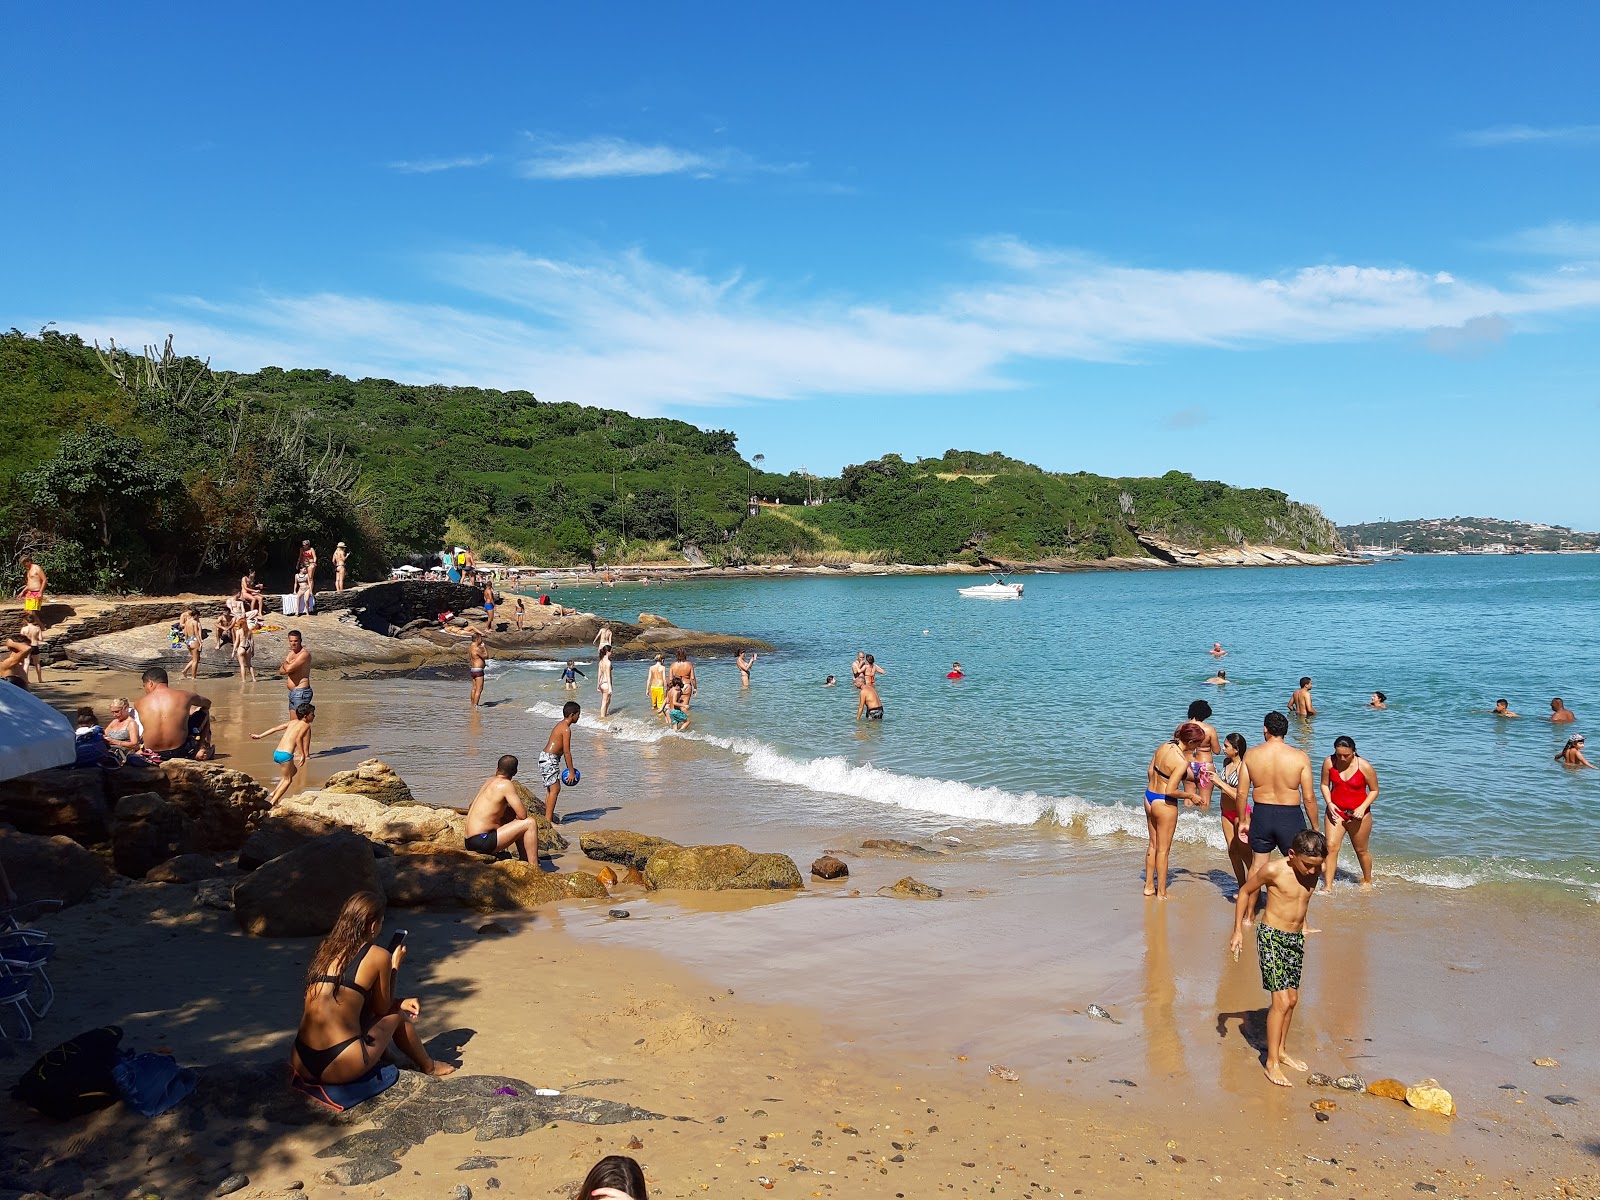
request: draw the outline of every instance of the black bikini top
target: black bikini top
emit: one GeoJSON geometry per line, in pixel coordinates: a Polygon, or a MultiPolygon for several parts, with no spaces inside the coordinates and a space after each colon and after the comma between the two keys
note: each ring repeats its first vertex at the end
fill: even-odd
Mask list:
{"type": "Polygon", "coordinates": [[[361,946],[341,973],[337,976],[324,974],[311,977],[309,983],[330,983],[334,985],[335,996],[340,987],[349,987],[362,995],[364,999],[370,999],[370,989],[355,982],[359,967],[366,954],[373,946],[373,942],[367,942],[361,946]]]}

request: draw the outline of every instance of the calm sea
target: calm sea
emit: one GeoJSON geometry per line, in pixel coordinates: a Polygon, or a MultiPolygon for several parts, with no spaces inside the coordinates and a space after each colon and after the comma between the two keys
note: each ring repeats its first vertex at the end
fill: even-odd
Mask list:
{"type": "MultiPolygon", "coordinates": [[[[1312,675],[1319,716],[1290,730],[1317,768],[1338,734],[1350,735],[1381,776],[1373,844],[1379,872],[1450,887],[1521,880],[1550,883],[1600,899],[1600,771],[1570,771],[1552,761],[1569,732],[1600,728],[1600,556],[1420,557],[1368,567],[1176,571],[1028,576],[1022,602],[965,600],[951,577],[809,577],[561,589],[559,599],[604,614],[657,613],[685,627],[748,634],[779,647],[756,664],[753,688],[741,693],[731,660],[703,661],[692,738],[754,778],[806,789],[855,822],[872,806],[895,806],[1004,839],[1006,827],[1027,827],[1031,837],[1053,825],[1097,838],[1144,837],[1141,794],[1149,752],[1180,722],[1191,699],[1209,699],[1217,728],[1259,741],[1262,716],[1285,705],[1300,676],[1312,675]],[[856,724],[849,666],[857,650],[872,652],[883,667],[884,722],[856,724]],[[1577,726],[1550,726],[1548,701],[1559,694],[1580,717],[1577,726]],[[1485,714],[1501,696],[1523,717],[1508,722],[1485,714]],[[1204,683],[1220,664],[1234,683],[1222,689],[1204,683]],[[1387,712],[1365,707],[1372,690],[1387,692],[1387,712]],[[950,683],[944,673],[959,659],[968,678],[950,683]],[[1216,640],[1230,652],[1219,664],[1206,653],[1216,640]]],[[[645,664],[619,663],[611,738],[649,742],[665,736],[643,701],[645,664]]],[[[550,672],[516,667],[517,691],[548,716],[563,697],[550,672]]],[[[1179,839],[1222,846],[1215,811],[1181,816],[1179,839]]],[[[593,712],[592,670],[581,698],[593,712]]]]}

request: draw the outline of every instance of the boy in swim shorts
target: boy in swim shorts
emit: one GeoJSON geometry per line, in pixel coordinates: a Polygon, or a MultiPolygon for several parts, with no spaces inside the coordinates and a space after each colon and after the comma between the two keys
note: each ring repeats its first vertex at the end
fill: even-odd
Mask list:
{"type": "Polygon", "coordinates": [[[669,719],[671,728],[677,731],[686,729],[690,721],[690,716],[686,707],[685,688],[681,680],[673,679],[667,689],[664,712],[669,719]]]}
{"type": "Polygon", "coordinates": [[[259,740],[272,734],[281,732],[282,736],[273,754],[273,760],[281,769],[280,779],[268,801],[274,806],[288,791],[297,773],[297,763],[307,762],[309,755],[309,737],[316,709],[309,701],[299,705],[291,719],[266,731],[251,735],[253,740],[259,740]]]}
{"type": "Polygon", "coordinates": [[[563,708],[563,716],[552,731],[538,760],[541,780],[546,789],[545,816],[552,824],[558,823],[555,816],[555,808],[562,784],[562,760],[569,770],[575,770],[571,748],[571,731],[579,719],[582,707],[575,701],[567,701],[563,708]]]}
{"type": "Polygon", "coordinates": [[[1261,859],[1238,894],[1230,949],[1236,959],[1242,946],[1244,922],[1254,907],[1257,893],[1266,890],[1266,907],[1255,929],[1263,988],[1272,994],[1268,1012],[1265,1074],[1272,1083],[1285,1087],[1292,1086],[1282,1069],[1283,1065],[1304,1073],[1307,1064],[1286,1054],[1285,1046],[1297,1004],[1304,963],[1306,918],[1309,904],[1322,874],[1328,850],[1325,836],[1312,829],[1304,829],[1295,835],[1284,859],[1261,859]]]}

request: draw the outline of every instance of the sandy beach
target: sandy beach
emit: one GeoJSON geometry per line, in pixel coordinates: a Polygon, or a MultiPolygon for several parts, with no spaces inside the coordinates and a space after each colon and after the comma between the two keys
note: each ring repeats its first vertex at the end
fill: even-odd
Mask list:
{"type": "MultiPolygon", "coordinates": [[[[1314,1086],[1268,1087],[1258,1061],[1264,998],[1251,953],[1235,966],[1223,950],[1232,915],[1205,849],[1178,846],[1173,900],[1158,906],[1138,896],[1138,846],[1041,829],[1057,865],[999,869],[981,834],[887,811],[872,827],[840,824],[812,794],[792,795],[783,824],[743,813],[752,789],[782,790],[738,775],[683,742],[628,744],[579,725],[585,786],[564,799],[570,833],[626,827],[690,842],[731,842],[789,853],[803,866],[825,849],[846,855],[852,877],[786,897],[617,890],[610,901],[570,901],[499,921],[513,936],[479,936],[480,914],[391,914],[412,933],[403,994],[422,998],[424,1034],[437,1050],[460,1046],[462,1070],[629,1103],[667,1118],[594,1127],[564,1122],[493,1142],[441,1131],[403,1154],[400,1171],[369,1185],[323,1182],[330,1161],[314,1154],[350,1130],[331,1126],[182,1129],[115,1110],[63,1130],[5,1102],[12,1147],[88,1168],[81,1188],[54,1194],[199,1196],[234,1170],[248,1173],[254,1194],[277,1195],[299,1180],[310,1195],[436,1196],[454,1186],[562,1195],[602,1153],[632,1153],[645,1164],[654,1195],[760,1194],[821,1196],[1270,1195],[1596,1195],[1600,1151],[1589,1112],[1600,1089],[1600,1040],[1582,1010],[1591,913],[1501,888],[1450,894],[1406,883],[1319,900],[1295,1042],[1314,1072],[1442,1081],[1460,1108],[1453,1120],[1413,1111],[1396,1102],[1314,1086]],[[881,898],[876,891],[908,873],[945,891],[936,902],[881,898]],[[911,861],[860,849],[873,836],[903,837],[940,853],[911,861]],[[1332,1099],[1337,1109],[1319,1123],[1311,1101],[1332,1099]],[[1089,1003],[1104,1005],[1117,1023],[1087,1017],[1089,1003]],[[459,1164],[485,1154],[495,1162],[458,1173],[459,1164]]],[[[122,1024],[133,1047],[166,1048],[203,1071],[281,1062],[299,1010],[298,980],[314,941],[248,939],[229,915],[195,907],[192,887],[124,883],[105,896],[53,917],[61,999],[38,1035],[41,1046],[106,1021],[122,1024]]],[[[309,784],[374,754],[390,762],[425,800],[462,804],[504,748],[523,749],[547,722],[489,688],[490,708],[469,714],[455,681],[317,681],[320,724],[309,784]],[[444,720],[463,729],[447,758],[417,733],[444,720]]],[[[211,680],[226,763],[265,778],[267,751],[246,734],[278,718],[279,688],[211,680]]],[[[56,704],[131,691],[131,679],[88,670],[45,691],[56,704]]],[[[575,843],[559,867],[586,867],[575,843]]]]}

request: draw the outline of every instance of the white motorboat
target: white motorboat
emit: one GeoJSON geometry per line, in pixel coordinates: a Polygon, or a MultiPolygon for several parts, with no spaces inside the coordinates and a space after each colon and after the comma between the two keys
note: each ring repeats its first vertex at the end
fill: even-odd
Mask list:
{"type": "Polygon", "coordinates": [[[1001,576],[995,576],[994,580],[987,584],[971,586],[958,589],[960,595],[971,598],[1007,600],[1022,599],[1024,584],[1008,582],[1001,576]]]}

